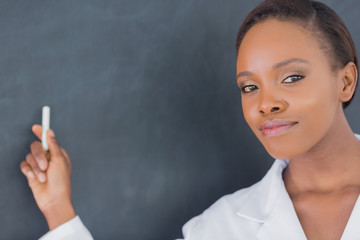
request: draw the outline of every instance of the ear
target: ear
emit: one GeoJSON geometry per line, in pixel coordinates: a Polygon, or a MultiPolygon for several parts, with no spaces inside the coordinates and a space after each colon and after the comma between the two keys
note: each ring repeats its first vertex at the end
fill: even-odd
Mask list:
{"type": "Polygon", "coordinates": [[[358,73],[356,66],[353,62],[349,62],[341,71],[342,73],[339,80],[340,80],[339,93],[340,100],[341,102],[345,102],[349,101],[352,97],[354,93],[355,89],[357,83],[358,73]]]}

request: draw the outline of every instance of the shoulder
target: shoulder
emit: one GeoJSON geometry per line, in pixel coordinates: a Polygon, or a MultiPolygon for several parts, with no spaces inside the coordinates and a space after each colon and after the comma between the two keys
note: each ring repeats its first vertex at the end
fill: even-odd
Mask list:
{"type": "Polygon", "coordinates": [[[184,225],[183,230],[184,237],[186,240],[215,239],[228,239],[226,240],[238,239],[242,237],[245,239],[251,239],[250,235],[254,234],[258,228],[258,223],[252,221],[248,221],[237,214],[239,209],[242,208],[243,203],[248,201],[252,194],[259,186],[259,182],[247,188],[240,189],[234,193],[223,196],[201,214],[193,218],[184,225]]]}
{"type": "Polygon", "coordinates": [[[282,175],[282,171],[287,165],[288,161],[276,160],[263,178],[258,182],[249,187],[241,189],[232,194],[226,195],[218,200],[201,214],[195,217],[185,224],[183,228],[183,232],[185,240],[216,239],[225,239],[229,240],[236,239],[245,239],[249,240],[254,239],[257,232],[269,214],[283,186],[282,175]]]}

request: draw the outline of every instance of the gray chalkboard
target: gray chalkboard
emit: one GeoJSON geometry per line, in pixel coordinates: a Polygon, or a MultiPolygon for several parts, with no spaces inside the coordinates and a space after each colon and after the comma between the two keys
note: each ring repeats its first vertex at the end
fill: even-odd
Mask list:
{"type": "MultiPolygon", "coordinates": [[[[47,225],[36,205],[26,181],[18,166],[29,150],[29,145],[35,138],[31,132],[31,124],[41,122],[41,106],[50,105],[52,109],[52,126],[60,142],[70,155],[73,165],[73,200],[77,212],[96,239],[173,239],[181,236],[181,227],[190,218],[199,214],[220,197],[258,181],[272,164],[272,160],[249,129],[242,116],[240,93],[235,82],[235,37],[242,19],[259,1],[181,0],[177,1],[149,0],[31,0],[2,0],[0,4],[0,169],[1,239],[36,239],[47,231],[47,225]]],[[[329,0],[325,2],[335,9],[345,20],[358,46],[360,42],[360,31],[358,17],[359,2],[354,0],[329,0]]],[[[357,97],[347,111],[354,131],[360,133],[359,97],[357,93],[357,97]]]]}

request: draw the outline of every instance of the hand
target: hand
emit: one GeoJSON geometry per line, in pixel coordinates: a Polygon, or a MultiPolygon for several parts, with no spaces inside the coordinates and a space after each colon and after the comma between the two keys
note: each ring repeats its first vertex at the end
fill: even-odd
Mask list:
{"type": "MultiPolygon", "coordinates": [[[[40,141],[35,141],[30,145],[31,152],[26,156],[26,160],[22,161],[20,165],[20,169],[27,179],[37,204],[39,208],[46,218],[50,230],[51,230],[64,223],[76,216],[72,203],[71,196],[71,182],[70,178],[71,172],[71,162],[69,157],[65,150],[59,145],[55,137],[54,133],[51,129],[48,130],[46,135],[49,148],[49,152],[45,152],[40,141]]],[[[33,125],[32,130],[35,135],[41,140],[42,130],[42,125],[33,125]]]]}

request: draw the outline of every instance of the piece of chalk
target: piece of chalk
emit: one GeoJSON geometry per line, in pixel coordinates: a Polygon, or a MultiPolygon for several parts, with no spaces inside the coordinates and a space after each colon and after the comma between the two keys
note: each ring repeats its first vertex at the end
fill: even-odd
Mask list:
{"type": "Polygon", "coordinates": [[[48,106],[44,106],[42,109],[42,145],[44,150],[47,151],[48,151],[49,148],[48,147],[46,136],[47,129],[48,131],[50,127],[50,107],[48,106]]]}

